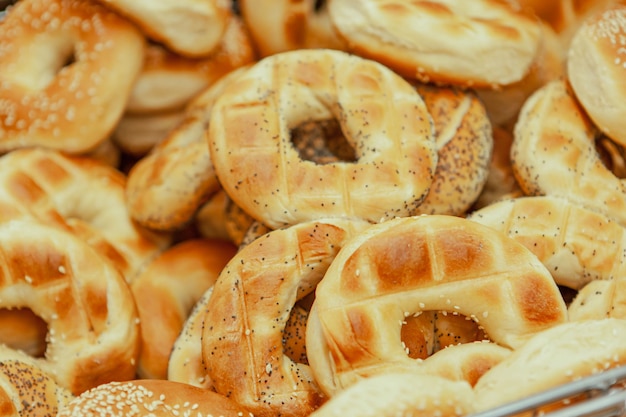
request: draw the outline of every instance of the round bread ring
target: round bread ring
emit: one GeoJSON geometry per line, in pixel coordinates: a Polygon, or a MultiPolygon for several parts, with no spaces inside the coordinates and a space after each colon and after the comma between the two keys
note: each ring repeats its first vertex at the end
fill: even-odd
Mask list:
{"type": "Polygon", "coordinates": [[[285,325],[296,302],[312,292],[339,249],[351,238],[371,225],[365,221],[336,218],[302,223],[270,232],[242,248],[220,274],[207,305],[202,336],[202,354],[207,371],[217,392],[228,396],[251,410],[255,416],[273,416],[277,414],[296,416],[307,416],[325,400],[318,388],[307,365],[295,362],[285,354],[282,341],[285,325]]]}
{"type": "Polygon", "coordinates": [[[367,417],[371,416],[386,417],[406,416],[417,417],[456,417],[470,415],[474,412],[474,394],[471,387],[465,381],[451,381],[441,377],[404,372],[372,376],[360,381],[331,399],[317,410],[311,413],[310,417],[367,417]]]}
{"type": "Polygon", "coordinates": [[[471,213],[468,219],[495,229],[524,245],[548,268],[556,283],[578,291],[593,280],[617,280],[626,277],[626,228],[602,214],[585,208],[566,199],[553,196],[527,196],[498,202],[471,213]]]}
{"type": "Polygon", "coordinates": [[[246,71],[246,67],[240,67],[220,79],[208,88],[190,103],[185,111],[183,120],[158,144],[145,156],[138,161],[129,171],[126,192],[127,205],[131,217],[140,224],[153,230],[170,231],[182,228],[192,220],[194,215],[206,200],[222,189],[215,173],[205,135],[213,104],[229,84],[246,71]]]}
{"type": "Polygon", "coordinates": [[[143,380],[115,381],[101,385],[80,395],[73,399],[63,408],[58,412],[58,417],[95,417],[104,416],[119,417],[139,415],[154,417],[191,416],[248,417],[254,417],[247,410],[222,395],[189,385],[172,381],[143,379],[143,380]]]}
{"type": "Polygon", "coordinates": [[[127,103],[125,111],[133,115],[172,112],[185,108],[191,100],[226,74],[238,68],[252,63],[256,58],[248,32],[239,18],[234,17],[230,20],[217,48],[212,54],[196,58],[189,58],[173,52],[159,44],[149,43],[147,47],[142,70],[135,82],[133,89],[127,103]]]}
{"type": "MultiPolygon", "coordinates": [[[[58,410],[64,407],[74,396],[66,389],[58,384],[51,376],[29,361],[23,361],[10,358],[10,353],[8,358],[0,358],[0,402],[3,407],[3,415],[8,416],[56,416],[58,410]]],[[[0,355],[4,349],[0,347],[0,355]]]]}
{"type": "Polygon", "coordinates": [[[255,64],[226,88],[213,107],[209,129],[209,146],[214,167],[221,185],[233,201],[251,216],[272,229],[317,218],[336,216],[359,217],[372,222],[409,214],[423,201],[431,184],[437,160],[432,120],[421,97],[410,84],[381,64],[339,51],[318,49],[290,51],[268,57],[255,64]],[[300,158],[289,138],[289,130],[305,121],[337,119],[349,143],[355,150],[357,160],[353,163],[339,162],[320,165],[300,158]]]}
{"type": "Polygon", "coordinates": [[[22,0],[9,9],[0,27],[0,99],[2,103],[0,114],[0,151],[4,152],[21,147],[42,146],[74,153],[82,153],[90,150],[107,138],[122,114],[135,80],[142,67],[145,41],[143,36],[132,23],[101,6],[91,2],[76,0],[22,0]],[[68,60],[74,60],[70,65],[66,65],[68,60]]]}
{"type": "Polygon", "coordinates": [[[416,89],[424,100],[434,122],[438,160],[433,180],[428,195],[412,214],[438,214],[461,215],[467,212],[480,194],[487,180],[493,148],[493,137],[491,124],[484,107],[475,94],[468,91],[422,84],[417,84],[416,89]]]}
{"type": "Polygon", "coordinates": [[[0,158],[0,200],[9,204],[17,214],[30,216],[71,231],[85,240],[113,262],[130,283],[142,266],[171,244],[170,235],[155,233],[134,223],[131,219],[126,206],[125,193],[126,177],[115,168],[85,157],[67,155],[54,150],[41,148],[27,148],[13,151],[0,158]]]}
{"type": "Polygon", "coordinates": [[[324,2],[318,9],[315,0],[290,1],[286,0],[277,1],[273,0],[239,0],[239,7],[243,19],[253,39],[260,57],[265,57],[282,52],[300,49],[322,48],[344,50],[346,49],[345,41],[337,34],[330,20],[328,13],[328,2],[324,2]]]}
{"type": "Polygon", "coordinates": [[[588,320],[562,323],[537,334],[483,376],[474,387],[477,411],[485,410],[553,388],[559,385],[626,364],[626,319],[605,318],[598,320],[588,320]]]}
{"type": "Polygon", "coordinates": [[[162,0],[158,2],[145,0],[141,1],[129,0],[96,0],[111,8],[135,23],[149,38],[164,45],[173,51],[184,56],[193,57],[202,57],[211,53],[218,47],[232,17],[232,0],[162,0]]]}
{"type": "Polygon", "coordinates": [[[440,0],[433,1],[345,0],[334,0],[329,3],[330,18],[336,29],[347,41],[349,50],[361,56],[381,62],[405,77],[426,82],[440,82],[472,86],[507,85],[521,80],[530,68],[539,47],[541,35],[539,25],[535,18],[527,15],[506,1],[480,0],[469,3],[440,0]]]}
{"type": "MultiPolygon", "coordinates": [[[[29,308],[48,325],[48,342],[44,357],[32,359],[43,371],[53,376],[57,383],[76,395],[99,384],[115,380],[134,378],[139,350],[139,322],[133,296],[124,278],[114,266],[83,241],[68,232],[32,220],[10,220],[0,223],[0,237],[2,257],[10,268],[6,270],[0,292],[0,308],[29,308]]],[[[14,351],[15,358],[28,357],[24,352],[14,351]]]]}
{"type": "Polygon", "coordinates": [[[177,339],[190,312],[198,300],[199,296],[212,286],[223,268],[236,252],[236,247],[228,242],[211,239],[196,238],[181,242],[169,248],[143,268],[131,285],[141,324],[140,332],[142,344],[138,363],[137,374],[140,378],[167,379],[168,363],[173,344],[177,339]]]}
{"type": "Polygon", "coordinates": [[[624,75],[626,61],[623,44],[619,41],[626,35],[626,4],[618,1],[600,12],[587,18],[576,32],[570,44],[567,65],[567,73],[569,81],[577,99],[595,125],[607,135],[622,145],[626,145],[626,107],[624,93],[626,89],[626,81],[624,75]]]}
{"type": "Polygon", "coordinates": [[[331,396],[363,377],[402,368],[420,370],[429,359],[417,361],[408,356],[401,342],[401,329],[404,318],[423,311],[442,311],[455,312],[471,318],[483,327],[490,340],[506,348],[515,348],[521,345],[532,335],[567,319],[566,306],[556,284],[545,266],[523,245],[488,227],[456,216],[438,215],[423,215],[394,219],[372,226],[348,242],[335,258],[316,290],[315,315],[319,323],[316,331],[309,318],[306,341],[309,362],[316,380],[324,392],[331,396]]]}
{"type": "MultiPolygon", "coordinates": [[[[174,343],[168,362],[167,379],[188,384],[210,390],[214,390],[213,383],[207,372],[202,355],[202,336],[204,323],[204,316],[208,306],[209,299],[214,291],[212,286],[202,296],[194,306],[177,338],[174,343]]],[[[285,325],[283,340],[284,352],[293,362],[307,364],[305,340],[305,331],[309,312],[299,305],[295,305],[285,325]]]]}
{"type": "Polygon", "coordinates": [[[514,131],[514,139],[511,150],[511,161],[514,174],[524,193],[528,195],[551,195],[566,198],[586,208],[600,212],[621,224],[626,226],[626,181],[618,178],[603,164],[595,147],[595,138],[600,134],[578,103],[567,83],[561,79],[549,83],[534,93],[523,106],[514,131]]]}

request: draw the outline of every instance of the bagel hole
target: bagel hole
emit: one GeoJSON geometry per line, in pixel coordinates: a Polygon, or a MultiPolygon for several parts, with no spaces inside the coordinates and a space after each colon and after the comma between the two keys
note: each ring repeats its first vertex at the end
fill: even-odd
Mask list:
{"type": "Polygon", "coordinates": [[[623,146],[620,145],[608,137],[603,135],[596,139],[595,144],[596,150],[600,159],[606,168],[613,173],[616,177],[622,179],[626,178],[626,151],[623,146]]]}
{"type": "Polygon", "coordinates": [[[6,308],[0,308],[0,343],[4,344],[10,348],[17,350],[21,350],[33,357],[43,357],[47,347],[48,324],[28,307],[10,309],[6,308]]]}
{"type": "Polygon", "coordinates": [[[401,327],[401,338],[403,346],[409,357],[415,359],[425,359],[440,350],[449,346],[479,341],[490,340],[482,327],[471,318],[456,312],[438,311],[426,311],[419,314],[406,317],[401,327]]]}
{"type": "Polygon", "coordinates": [[[316,13],[317,12],[321,10],[324,6],[326,2],[326,0],[316,0],[314,5],[314,9],[316,13]]]}
{"type": "Polygon", "coordinates": [[[358,158],[354,149],[346,139],[338,120],[330,119],[332,120],[309,121],[302,123],[290,130],[291,142],[302,160],[310,161],[320,165],[338,162],[356,162],[358,158]]]}
{"type": "Polygon", "coordinates": [[[284,329],[282,342],[284,354],[294,362],[297,363],[308,365],[308,360],[306,352],[305,335],[306,337],[306,325],[311,305],[315,294],[313,292],[296,303],[293,308],[284,329]]]}

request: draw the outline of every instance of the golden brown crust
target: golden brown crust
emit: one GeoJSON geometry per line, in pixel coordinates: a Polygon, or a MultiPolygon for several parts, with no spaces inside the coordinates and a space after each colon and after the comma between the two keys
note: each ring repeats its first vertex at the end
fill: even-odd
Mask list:
{"type": "Polygon", "coordinates": [[[164,380],[132,380],[123,382],[113,382],[101,385],[73,399],[67,406],[60,410],[58,417],[98,417],[104,415],[115,417],[120,417],[132,415],[148,415],[156,417],[167,416],[210,416],[233,417],[252,417],[251,413],[227,398],[213,392],[186,384],[164,380]]]}
{"type": "Polygon", "coordinates": [[[330,17],[335,27],[346,40],[350,51],[385,64],[407,78],[431,81],[477,86],[506,85],[520,80],[528,71],[539,46],[540,32],[537,21],[516,9],[507,1],[491,0],[472,1],[470,8],[467,2],[422,1],[335,0],[329,3],[330,17]]]}
{"type": "Polygon", "coordinates": [[[328,2],[322,2],[322,5],[318,8],[315,0],[292,1],[288,0],[239,0],[239,7],[244,21],[250,32],[259,55],[265,57],[282,52],[299,49],[322,48],[345,50],[346,46],[345,42],[336,32],[328,15],[328,2]]]}
{"type": "Polygon", "coordinates": [[[622,40],[626,34],[626,1],[617,1],[600,13],[595,14],[587,18],[576,32],[570,44],[567,65],[567,73],[572,89],[580,103],[596,126],[608,136],[622,145],[626,144],[626,124],[624,116],[626,112],[626,81],[624,75],[626,60],[626,55],[622,40]]]}
{"type": "Polygon", "coordinates": [[[0,151],[31,146],[42,146],[77,153],[89,151],[107,138],[122,114],[135,80],[141,69],[145,40],[134,25],[104,7],[85,0],[25,0],[12,7],[0,27],[0,96],[3,104],[0,110],[0,151]]]}
{"type": "Polygon", "coordinates": [[[311,317],[307,329],[308,358],[317,381],[326,394],[332,395],[365,376],[405,367],[419,371],[421,364],[408,356],[401,343],[401,326],[404,318],[425,311],[446,311],[466,316],[480,324],[489,338],[501,346],[515,348],[523,344],[531,335],[566,320],[566,307],[556,284],[543,264],[523,245],[490,228],[456,216],[425,215],[395,219],[372,226],[351,240],[336,257],[316,291],[314,306],[317,325],[313,327],[311,317]]]}
{"type": "Polygon", "coordinates": [[[136,163],[129,172],[126,193],[128,209],[132,218],[139,223],[151,229],[168,231],[179,229],[191,221],[197,210],[212,195],[221,189],[215,173],[205,135],[214,101],[218,98],[229,83],[246,71],[246,67],[241,67],[220,79],[188,104],[181,122],[168,133],[167,137],[136,163]]]}
{"type": "Polygon", "coordinates": [[[416,89],[424,100],[434,122],[435,130],[435,140],[438,156],[437,166],[428,195],[412,214],[438,214],[461,215],[467,211],[478,197],[487,179],[493,146],[493,137],[491,123],[481,102],[474,93],[458,89],[417,84],[416,89]]]}
{"type": "Polygon", "coordinates": [[[138,25],[145,34],[157,42],[164,44],[170,49],[182,55],[192,57],[200,57],[210,54],[218,45],[232,17],[231,0],[168,0],[156,2],[149,0],[96,0],[113,9],[138,25]]]}
{"type": "MultiPolygon", "coordinates": [[[[0,223],[0,233],[3,281],[0,291],[0,308],[29,308],[46,322],[48,327],[47,347],[43,358],[31,358],[45,372],[53,376],[57,383],[73,393],[78,394],[101,383],[132,378],[135,374],[139,345],[138,317],[131,291],[120,272],[84,242],[68,232],[30,220],[11,220],[0,223]]],[[[19,359],[28,355],[14,350],[14,358],[19,359]]]]}
{"type": "Polygon", "coordinates": [[[314,380],[308,365],[295,362],[285,354],[282,340],[286,323],[296,302],[312,292],[332,260],[344,243],[370,224],[359,220],[339,219],[328,219],[302,223],[270,232],[242,248],[220,274],[207,305],[202,336],[202,349],[205,366],[216,390],[252,410],[256,416],[273,416],[278,413],[295,416],[306,416],[326,400],[314,380]]]}
{"type": "Polygon", "coordinates": [[[29,148],[12,151],[0,158],[0,181],[3,186],[0,195],[0,200],[22,216],[33,217],[72,232],[89,243],[115,264],[130,283],[142,266],[170,244],[171,239],[168,235],[155,233],[134,223],[131,219],[126,206],[125,193],[126,177],[115,168],[85,157],[67,155],[57,151],[41,148],[29,148]]]}
{"type": "Polygon", "coordinates": [[[297,50],[274,55],[259,61],[228,87],[213,106],[209,134],[209,148],[218,179],[227,193],[245,212],[270,228],[274,228],[322,217],[339,216],[359,217],[374,222],[408,214],[423,200],[432,181],[437,159],[431,118],[423,101],[411,85],[383,65],[339,51],[325,50],[297,50]],[[303,122],[337,119],[348,141],[357,154],[357,162],[319,164],[301,159],[290,140],[290,129],[303,122]]]}
{"type": "Polygon", "coordinates": [[[614,175],[602,162],[595,147],[595,138],[600,134],[579,104],[566,81],[558,80],[547,84],[532,95],[524,104],[515,128],[511,154],[514,175],[526,195],[551,195],[565,198],[582,206],[599,212],[623,225],[626,225],[626,183],[614,175]]]}
{"type": "Polygon", "coordinates": [[[549,270],[557,284],[578,290],[593,280],[611,280],[626,276],[626,254],[622,251],[626,246],[626,229],[602,214],[585,208],[566,199],[553,196],[533,196],[506,200],[490,205],[473,213],[467,218],[498,230],[527,247],[549,270]]]}
{"type": "Polygon", "coordinates": [[[198,238],[186,240],[175,245],[163,252],[143,269],[133,282],[131,286],[141,322],[140,334],[142,343],[137,372],[140,378],[166,379],[169,359],[173,344],[179,335],[190,312],[202,294],[213,285],[220,272],[236,251],[236,247],[228,242],[211,239],[198,238]]]}

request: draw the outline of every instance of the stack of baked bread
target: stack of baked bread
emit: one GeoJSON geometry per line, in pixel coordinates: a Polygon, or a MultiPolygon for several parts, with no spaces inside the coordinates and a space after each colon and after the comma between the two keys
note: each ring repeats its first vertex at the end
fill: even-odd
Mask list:
{"type": "MultiPolygon", "coordinates": [[[[626,2],[617,0],[536,2],[528,0],[420,1],[392,0],[183,0],[17,0],[0,23],[0,410],[12,416],[154,415],[219,416],[466,416],[626,363],[626,195],[625,170],[626,2]]],[[[566,402],[545,407],[542,412],[566,406],[566,402]]]]}

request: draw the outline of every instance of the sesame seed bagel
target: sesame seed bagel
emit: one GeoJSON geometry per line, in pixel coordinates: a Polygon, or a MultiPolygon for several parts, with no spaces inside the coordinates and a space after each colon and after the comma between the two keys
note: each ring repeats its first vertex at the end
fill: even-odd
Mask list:
{"type": "Polygon", "coordinates": [[[506,85],[521,80],[528,71],[537,52],[540,40],[540,28],[536,19],[523,13],[510,2],[497,0],[476,0],[469,2],[462,2],[446,0],[429,1],[375,0],[334,0],[328,3],[330,18],[336,29],[347,41],[349,50],[361,56],[381,62],[407,78],[474,86],[506,85]]]}
{"type": "Polygon", "coordinates": [[[570,45],[567,63],[567,75],[576,97],[589,116],[600,130],[620,144],[626,145],[626,78],[623,73],[626,69],[626,54],[624,38],[626,34],[626,1],[617,1],[600,13],[596,13],[585,20],[575,34],[570,45]]]}
{"type": "Polygon", "coordinates": [[[10,214],[5,211],[5,216],[25,216],[32,217],[70,231],[84,239],[115,264],[129,283],[143,266],[170,244],[171,237],[165,234],[156,233],[135,223],[130,217],[125,200],[126,177],[115,168],[87,157],[68,155],[51,149],[37,148],[26,148],[13,151],[0,157],[0,201],[15,213],[10,214]]]}
{"type": "Polygon", "coordinates": [[[586,208],[600,212],[621,224],[626,226],[626,182],[613,174],[603,163],[595,147],[595,140],[600,133],[578,102],[566,81],[558,80],[549,83],[534,93],[525,103],[515,126],[514,139],[511,149],[511,162],[514,174],[524,193],[528,195],[551,195],[566,198],[586,208]]]}
{"type": "MultiPolygon", "coordinates": [[[[139,322],[133,296],[124,278],[114,266],[83,241],[68,232],[31,220],[11,220],[0,223],[0,238],[3,263],[3,281],[0,287],[0,308],[29,308],[48,325],[47,346],[43,357],[33,358],[34,363],[56,380],[58,384],[77,395],[99,384],[115,380],[126,380],[134,377],[139,350],[139,322]]],[[[18,359],[28,355],[19,351],[14,351],[14,357],[18,359]]]]}
{"type": "Polygon", "coordinates": [[[73,399],[63,408],[58,412],[58,417],[98,417],[102,416],[117,417],[140,416],[163,417],[187,416],[202,417],[253,417],[251,413],[227,398],[213,392],[189,385],[165,380],[131,380],[122,382],[116,381],[101,385],[90,390],[73,399]]]}
{"type": "Polygon", "coordinates": [[[132,23],[98,4],[83,0],[23,0],[10,8],[0,28],[0,151],[32,146],[42,146],[74,153],[82,153],[90,150],[106,139],[123,113],[133,85],[142,67],[145,41],[143,36],[132,23]]]}
{"type": "Polygon", "coordinates": [[[477,322],[491,341],[505,348],[517,348],[534,334],[567,320],[566,307],[556,284],[545,266],[523,245],[488,227],[456,216],[440,215],[424,215],[413,217],[398,218],[374,225],[349,241],[336,256],[316,290],[314,306],[318,330],[310,333],[311,323],[307,327],[307,352],[310,365],[316,380],[325,393],[331,396],[364,377],[399,369],[415,369],[417,373],[429,359],[417,361],[409,357],[401,341],[401,334],[404,318],[425,311],[444,311],[460,314],[477,322]]]}
{"type": "Polygon", "coordinates": [[[251,216],[272,229],[318,218],[336,216],[358,217],[373,222],[409,214],[425,197],[431,184],[437,160],[432,120],[422,99],[410,84],[381,64],[339,51],[314,49],[292,51],[276,54],[259,61],[226,88],[213,107],[209,129],[209,146],[214,167],[221,185],[233,201],[251,216]],[[290,130],[303,122],[338,119],[346,138],[356,152],[356,161],[319,164],[301,159],[290,140],[290,130]]]}
{"type": "Polygon", "coordinates": [[[351,238],[371,225],[360,220],[336,218],[302,223],[270,232],[246,245],[236,254],[219,275],[206,308],[202,337],[202,352],[206,369],[216,391],[229,397],[248,408],[258,417],[278,415],[307,416],[325,400],[307,364],[296,362],[287,355],[282,341],[286,324],[297,301],[312,293],[339,249],[351,238]]]}

